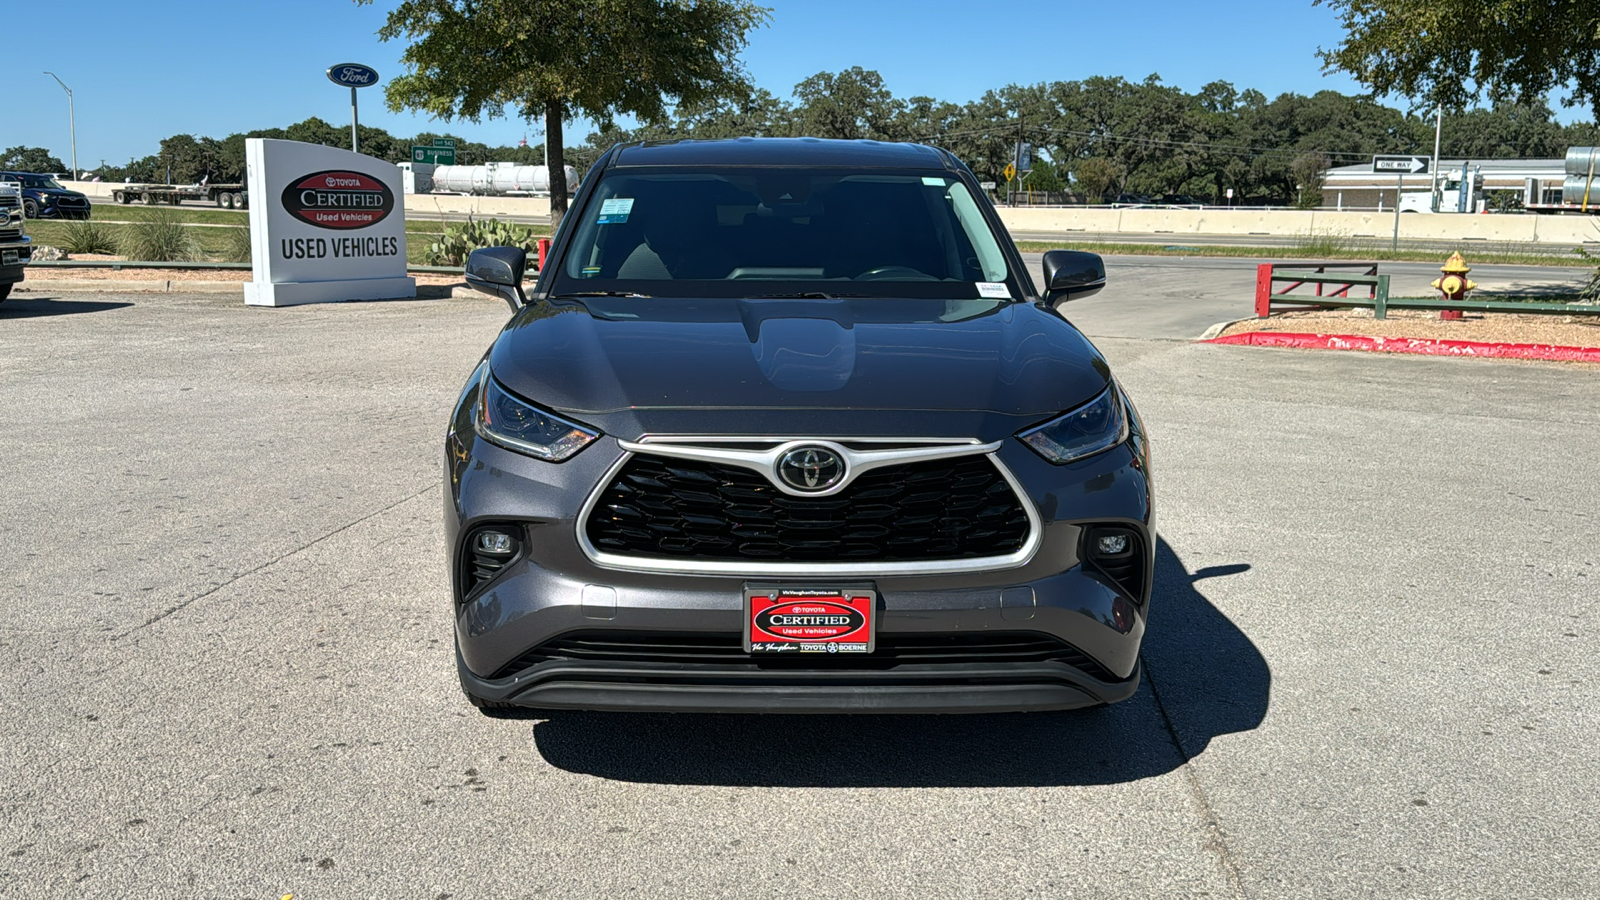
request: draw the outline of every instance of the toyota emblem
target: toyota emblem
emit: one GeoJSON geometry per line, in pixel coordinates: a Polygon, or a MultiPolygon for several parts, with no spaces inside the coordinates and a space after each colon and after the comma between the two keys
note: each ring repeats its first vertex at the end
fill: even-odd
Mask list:
{"type": "Polygon", "coordinates": [[[777,475],[783,483],[799,491],[818,492],[827,490],[838,484],[845,476],[845,464],[839,455],[830,449],[819,447],[798,447],[783,454],[777,463],[777,475]]]}

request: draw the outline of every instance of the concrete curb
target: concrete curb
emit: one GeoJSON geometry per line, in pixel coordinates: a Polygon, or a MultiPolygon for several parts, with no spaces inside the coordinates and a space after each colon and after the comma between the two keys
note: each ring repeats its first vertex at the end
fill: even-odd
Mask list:
{"type": "Polygon", "coordinates": [[[1224,330],[1233,325],[1250,319],[1237,319],[1215,323],[1208,327],[1205,331],[1197,340],[1204,342],[1208,342],[1218,337],[1224,330]]]}
{"type": "Polygon", "coordinates": [[[242,293],[243,282],[231,281],[186,281],[143,279],[30,279],[17,285],[16,290],[20,292],[79,292],[154,293],[242,293]]]}
{"type": "Polygon", "coordinates": [[[1240,334],[1208,339],[1206,343],[1290,348],[1343,350],[1447,356],[1600,363],[1600,348],[1574,347],[1551,345],[1408,338],[1389,338],[1352,335],[1269,332],[1249,332],[1240,334]]]}

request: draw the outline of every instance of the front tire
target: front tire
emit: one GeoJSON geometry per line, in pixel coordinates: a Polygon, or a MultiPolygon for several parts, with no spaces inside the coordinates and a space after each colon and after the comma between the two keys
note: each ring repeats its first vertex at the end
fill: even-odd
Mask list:
{"type": "Polygon", "coordinates": [[[24,201],[24,214],[26,219],[35,219],[39,218],[39,207],[36,201],[30,199],[24,201]]]}
{"type": "Polygon", "coordinates": [[[0,302],[4,302],[4,300],[8,298],[14,285],[9,283],[7,284],[0,285],[0,302]]]}

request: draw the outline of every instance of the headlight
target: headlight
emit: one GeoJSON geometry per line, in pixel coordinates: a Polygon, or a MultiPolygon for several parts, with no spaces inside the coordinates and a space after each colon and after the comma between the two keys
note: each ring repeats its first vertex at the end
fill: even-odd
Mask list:
{"type": "Polygon", "coordinates": [[[1040,426],[1018,434],[1018,438],[1046,459],[1055,464],[1065,464],[1097,454],[1120,444],[1129,437],[1129,427],[1127,415],[1113,386],[1092,401],[1040,426]]]}
{"type": "Polygon", "coordinates": [[[552,462],[561,462],[576,454],[599,436],[599,432],[584,427],[526,403],[501,388],[486,368],[475,423],[477,434],[496,444],[552,462]]]}

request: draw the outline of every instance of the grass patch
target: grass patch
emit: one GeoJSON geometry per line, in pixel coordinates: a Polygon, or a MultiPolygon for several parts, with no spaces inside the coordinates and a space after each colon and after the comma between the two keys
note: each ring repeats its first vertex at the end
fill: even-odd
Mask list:
{"type": "Polygon", "coordinates": [[[217,258],[221,261],[241,263],[247,263],[252,261],[252,252],[251,233],[248,228],[229,228],[225,229],[217,229],[222,234],[222,246],[217,258]]]}
{"type": "MultiPolygon", "coordinates": [[[[28,220],[27,232],[36,244],[60,247],[70,253],[109,253],[123,255],[132,234],[147,231],[153,222],[163,229],[181,227],[187,232],[194,261],[250,262],[248,212],[195,206],[157,206],[97,204],[94,209],[95,218],[88,220],[28,220]]],[[[451,225],[460,226],[468,220],[464,215],[458,220],[424,219],[405,219],[408,264],[425,265],[431,245],[446,235],[451,225]]],[[[516,226],[534,236],[548,236],[550,229],[542,225],[516,226]]],[[[140,258],[144,261],[188,261],[181,259],[140,258]]]]}
{"type": "Polygon", "coordinates": [[[118,239],[111,227],[91,220],[77,220],[62,224],[59,246],[70,254],[109,254],[116,253],[118,249],[118,239]]]}
{"type": "Polygon", "coordinates": [[[183,262],[200,260],[206,254],[190,228],[185,225],[177,215],[162,215],[167,211],[157,210],[148,220],[136,225],[124,226],[118,236],[119,252],[128,260],[158,262],[183,262]]]}
{"type": "MultiPolygon", "coordinates": [[[[1025,252],[1042,252],[1053,249],[1074,249],[1109,255],[1174,257],[1205,257],[1306,260],[1311,259],[1337,260],[1427,262],[1439,264],[1449,255],[1447,251],[1402,249],[1398,251],[1348,238],[1312,239],[1293,246],[1257,247],[1205,245],[1198,246],[1090,241],[1020,241],[1017,246],[1025,252]]],[[[1484,242],[1468,242],[1460,246],[1461,251],[1471,265],[1509,264],[1585,268],[1593,265],[1572,251],[1548,250],[1529,250],[1525,244],[1491,244],[1484,242]]]]}

